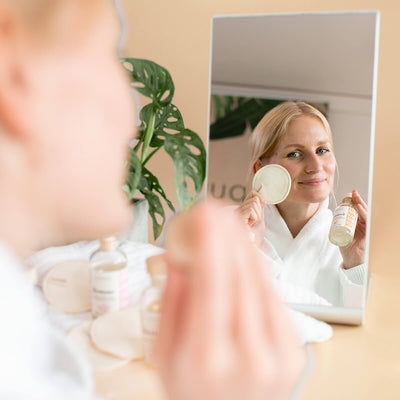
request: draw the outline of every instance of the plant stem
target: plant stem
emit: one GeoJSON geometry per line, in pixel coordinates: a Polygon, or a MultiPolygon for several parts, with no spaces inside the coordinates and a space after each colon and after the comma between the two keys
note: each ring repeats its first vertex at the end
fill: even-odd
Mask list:
{"type": "Polygon", "coordinates": [[[150,143],[154,132],[155,122],[156,111],[153,105],[149,119],[148,125],[146,130],[141,156],[142,165],[145,159],[146,158],[150,143]]]}
{"type": "Polygon", "coordinates": [[[133,149],[135,152],[136,154],[139,148],[142,143],[142,140],[139,139],[138,143],[136,145],[133,149]]]}
{"type": "Polygon", "coordinates": [[[155,148],[147,157],[142,163],[142,166],[145,166],[147,163],[152,157],[160,148],[155,148]]]}

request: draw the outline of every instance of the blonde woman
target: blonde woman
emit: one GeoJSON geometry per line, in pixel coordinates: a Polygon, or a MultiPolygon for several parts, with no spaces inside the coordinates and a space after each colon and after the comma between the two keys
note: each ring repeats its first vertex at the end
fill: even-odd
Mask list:
{"type": "MultiPolygon", "coordinates": [[[[2,320],[0,332],[0,399],[24,400],[94,399],[92,372],[63,334],[49,325],[22,262],[31,251],[52,245],[68,243],[82,239],[92,239],[122,231],[130,221],[131,209],[122,188],[126,172],[127,145],[134,131],[133,108],[128,80],[115,51],[119,25],[110,0],[0,0],[0,281],[0,313],[2,320]]],[[[169,271],[158,349],[160,370],[169,398],[176,400],[199,399],[287,399],[303,365],[304,354],[283,307],[263,273],[262,263],[239,223],[226,216],[217,205],[207,204],[177,219],[169,235],[170,244],[166,254],[169,271]],[[252,261],[251,271],[247,267],[248,259],[252,261]]],[[[126,398],[135,398],[133,394],[126,393],[126,398]]]]}
{"type": "Polygon", "coordinates": [[[257,191],[252,191],[236,211],[252,232],[252,236],[267,258],[275,277],[316,293],[334,305],[361,307],[363,278],[365,273],[365,242],[367,206],[356,190],[352,191],[352,198],[358,210],[359,217],[353,242],[347,247],[340,249],[329,242],[328,235],[333,213],[328,208],[329,196],[333,188],[336,165],[331,130],[328,122],[322,113],[310,105],[303,102],[284,102],[268,112],[259,123],[252,134],[250,146],[251,154],[251,167],[254,174],[263,166],[269,164],[279,164],[287,169],[291,177],[291,190],[286,200],[275,206],[265,205],[262,197],[257,191]]]}

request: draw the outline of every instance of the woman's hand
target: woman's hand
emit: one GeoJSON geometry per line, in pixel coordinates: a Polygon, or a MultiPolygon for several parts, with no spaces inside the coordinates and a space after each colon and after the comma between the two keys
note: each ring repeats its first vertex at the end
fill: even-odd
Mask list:
{"type": "Polygon", "coordinates": [[[163,302],[160,329],[155,352],[161,376],[170,399],[179,400],[243,400],[288,399],[305,363],[304,352],[289,320],[286,311],[268,278],[266,268],[257,250],[251,242],[245,229],[229,211],[213,203],[198,205],[193,211],[179,217],[171,223],[167,235],[166,251],[164,258],[168,266],[168,281],[163,302]]]}
{"type": "Polygon", "coordinates": [[[243,203],[237,208],[235,210],[239,217],[246,225],[250,231],[250,237],[253,242],[258,246],[262,243],[264,236],[265,232],[264,209],[264,200],[261,194],[256,191],[251,191],[246,197],[243,203]]]}
{"type": "Polygon", "coordinates": [[[352,194],[352,199],[358,211],[358,218],[355,232],[353,241],[349,246],[340,248],[341,253],[343,258],[343,265],[345,269],[348,269],[364,263],[365,259],[366,226],[367,217],[368,209],[366,204],[357,191],[353,189],[352,194]]]}

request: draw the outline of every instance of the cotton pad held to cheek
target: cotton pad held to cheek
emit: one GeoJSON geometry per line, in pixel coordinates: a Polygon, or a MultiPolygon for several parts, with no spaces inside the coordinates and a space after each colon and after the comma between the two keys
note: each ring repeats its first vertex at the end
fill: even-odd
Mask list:
{"type": "Polygon", "coordinates": [[[277,164],[269,164],[259,169],[254,176],[252,184],[252,189],[259,192],[263,197],[266,204],[278,204],[284,201],[290,192],[291,184],[291,178],[289,172],[283,167],[277,164]]]}

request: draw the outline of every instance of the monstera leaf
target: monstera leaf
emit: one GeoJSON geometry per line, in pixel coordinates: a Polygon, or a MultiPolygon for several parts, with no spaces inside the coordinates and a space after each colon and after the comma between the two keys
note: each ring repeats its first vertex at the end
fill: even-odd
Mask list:
{"type": "MultiPolygon", "coordinates": [[[[170,104],[162,109],[157,109],[155,113],[154,130],[153,136],[150,142],[150,147],[155,148],[159,148],[164,145],[164,138],[165,134],[173,132],[175,133],[180,132],[184,129],[184,124],[182,116],[176,105],[170,104]]],[[[141,131],[146,131],[147,127],[147,121],[149,121],[153,111],[153,104],[149,104],[142,108],[140,113],[141,125],[141,131]]]]}
{"type": "Polygon", "coordinates": [[[201,140],[196,133],[188,129],[185,129],[176,134],[167,134],[165,137],[165,150],[173,159],[175,167],[175,180],[176,192],[179,204],[182,209],[193,203],[195,197],[189,195],[187,184],[187,178],[191,179],[194,185],[196,195],[201,191],[205,176],[206,151],[201,140]]]}
{"type": "Polygon", "coordinates": [[[133,149],[130,149],[129,154],[129,167],[126,184],[123,188],[128,194],[129,199],[132,199],[138,187],[140,180],[142,170],[142,166],[140,161],[136,153],[133,149]]]}
{"type": "Polygon", "coordinates": [[[142,59],[130,58],[123,58],[122,60],[123,64],[128,71],[130,71],[134,88],[143,95],[151,99],[154,105],[158,108],[162,108],[168,105],[173,98],[175,89],[173,81],[168,71],[159,65],[151,61],[142,59]]]}
{"type": "Polygon", "coordinates": [[[174,207],[165,194],[157,178],[145,167],[151,158],[162,148],[171,156],[175,169],[175,183],[176,193],[179,204],[182,209],[187,208],[201,191],[205,179],[206,161],[206,154],[204,146],[198,135],[185,127],[182,116],[178,108],[171,103],[175,89],[171,76],[166,69],[151,61],[141,59],[125,58],[121,60],[131,76],[132,85],[136,90],[150,99],[151,103],[144,106],[140,113],[141,126],[139,139],[130,157],[129,174],[124,188],[132,198],[137,190],[144,195],[149,204],[149,213],[153,222],[153,230],[155,238],[159,236],[166,221],[161,199],[165,201],[170,209],[174,211],[174,207]],[[188,180],[192,181],[194,189],[194,195],[189,194],[188,180]]]}
{"type": "Polygon", "coordinates": [[[249,124],[253,129],[265,114],[267,112],[282,102],[283,101],[277,100],[248,98],[237,98],[237,104],[233,102],[231,97],[227,97],[224,104],[219,103],[221,102],[218,96],[213,96],[216,107],[216,119],[214,123],[210,125],[210,140],[223,139],[242,135],[249,124]]]}
{"type": "Polygon", "coordinates": [[[171,202],[167,198],[158,180],[150,171],[143,167],[139,185],[138,190],[144,195],[147,200],[149,204],[149,213],[152,219],[153,225],[153,229],[154,237],[157,238],[161,234],[163,227],[165,223],[165,214],[160,200],[160,196],[165,200],[169,208],[174,212],[176,212],[171,202]],[[160,221],[156,219],[158,217],[160,221]]]}

